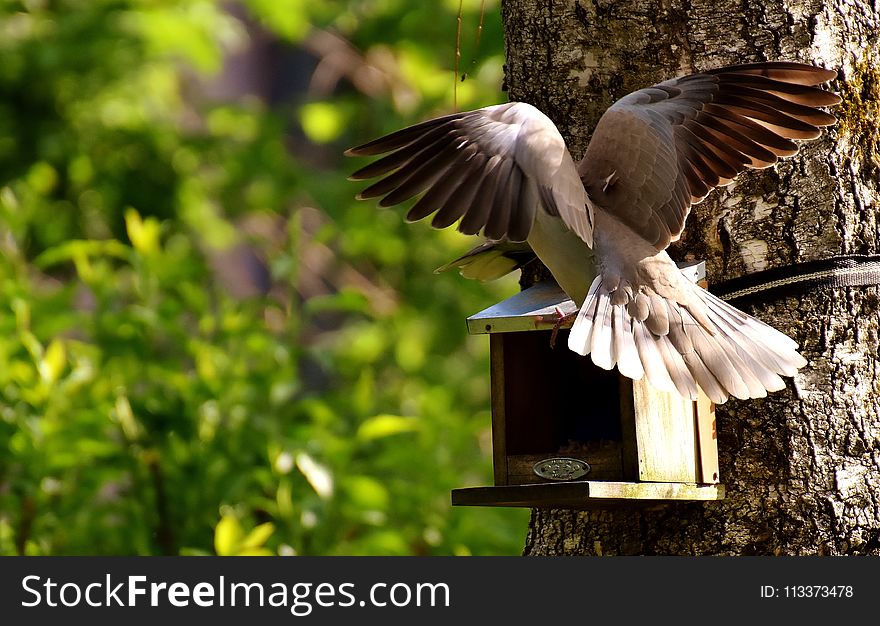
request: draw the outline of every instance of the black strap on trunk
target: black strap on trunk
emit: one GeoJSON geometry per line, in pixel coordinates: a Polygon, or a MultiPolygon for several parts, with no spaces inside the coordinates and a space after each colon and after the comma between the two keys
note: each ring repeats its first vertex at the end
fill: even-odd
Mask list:
{"type": "Polygon", "coordinates": [[[709,290],[715,295],[727,301],[764,302],[786,296],[797,295],[809,290],[824,287],[836,288],[862,286],[871,286],[880,284],[880,255],[842,255],[820,260],[801,263],[760,271],[710,286],[709,290]]]}

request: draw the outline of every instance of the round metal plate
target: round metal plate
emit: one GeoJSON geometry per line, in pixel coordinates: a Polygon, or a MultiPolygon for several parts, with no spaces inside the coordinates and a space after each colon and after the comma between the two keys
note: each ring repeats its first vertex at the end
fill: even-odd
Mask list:
{"type": "Polygon", "coordinates": [[[534,464],[533,469],[534,473],[538,476],[545,479],[557,481],[570,481],[585,476],[591,469],[589,464],[579,459],[563,457],[556,457],[542,460],[534,464]]]}

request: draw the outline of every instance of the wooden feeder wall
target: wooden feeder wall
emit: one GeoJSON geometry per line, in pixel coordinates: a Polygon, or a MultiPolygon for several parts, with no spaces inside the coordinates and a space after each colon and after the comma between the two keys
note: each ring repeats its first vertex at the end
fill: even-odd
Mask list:
{"type": "MultiPolygon", "coordinates": [[[[687,500],[716,500],[724,497],[719,477],[714,405],[702,393],[697,401],[653,389],[645,380],[633,381],[619,374],[617,370],[605,371],[567,348],[568,330],[559,330],[554,349],[550,340],[558,309],[567,314],[577,307],[554,283],[540,283],[468,319],[470,333],[490,335],[492,426],[494,486],[453,489],[452,504],[461,505],[596,508],[687,500]],[[585,475],[567,479],[565,472],[549,479],[543,471],[551,461],[566,467],[572,465],[572,458],[576,467],[590,466],[585,475]]],[[[681,268],[696,282],[704,277],[703,263],[681,268]]]]}

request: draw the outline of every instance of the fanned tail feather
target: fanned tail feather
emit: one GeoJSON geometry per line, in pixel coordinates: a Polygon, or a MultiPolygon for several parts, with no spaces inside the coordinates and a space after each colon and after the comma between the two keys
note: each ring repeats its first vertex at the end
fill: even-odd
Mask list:
{"type": "Polygon", "coordinates": [[[741,399],[765,397],[768,391],[777,391],[784,388],[783,376],[792,376],[808,362],[797,352],[797,344],[789,337],[690,283],[688,304],[683,305],[654,294],[635,293],[631,286],[623,283],[612,285],[600,274],[593,282],[569,335],[569,348],[580,355],[590,354],[595,365],[610,370],[616,365],[622,374],[635,380],[645,377],[656,389],[675,392],[695,400],[699,388],[715,403],[723,403],[731,396],[741,399]]]}

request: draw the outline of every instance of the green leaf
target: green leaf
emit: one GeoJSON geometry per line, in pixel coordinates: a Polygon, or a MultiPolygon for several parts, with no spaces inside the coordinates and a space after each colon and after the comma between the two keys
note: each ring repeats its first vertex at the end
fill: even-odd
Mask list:
{"type": "Polygon", "coordinates": [[[113,413],[120,425],[125,436],[128,441],[135,441],[139,439],[143,433],[143,429],[133,411],[128,397],[124,395],[119,395],[115,400],[113,413]]]}
{"type": "Polygon", "coordinates": [[[338,138],[345,128],[345,117],[340,107],[328,102],[314,102],[302,106],[300,113],[300,120],[304,132],[313,142],[321,144],[328,143],[338,138]]]}
{"type": "Polygon", "coordinates": [[[57,264],[89,256],[104,256],[127,260],[132,250],[117,240],[70,240],[51,248],[47,249],[35,259],[34,264],[41,269],[45,269],[57,264]]]}
{"type": "Polygon", "coordinates": [[[215,529],[214,543],[215,551],[218,556],[231,556],[237,554],[240,545],[243,537],[243,530],[238,520],[230,514],[221,518],[215,529]]]}
{"type": "Polygon", "coordinates": [[[374,478],[367,476],[351,476],[344,482],[345,490],[354,505],[360,510],[367,510],[384,511],[388,508],[390,501],[390,495],[388,489],[379,481],[374,478]]]}
{"type": "Polygon", "coordinates": [[[251,530],[241,543],[238,553],[241,555],[243,550],[257,549],[263,546],[275,530],[274,524],[270,522],[266,522],[251,530]]]}
{"type": "Polygon", "coordinates": [[[125,221],[128,236],[134,248],[143,254],[150,255],[158,251],[159,245],[160,223],[154,218],[148,218],[144,221],[135,209],[130,208],[125,211],[125,221]]]}
{"type": "Polygon", "coordinates": [[[282,36],[294,41],[302,39],[307,33],[310,28],[308,11],[309,5],[308,0],[249,0],[248,4],[261,20],[265,26],[282,36]]]}
{"type": "Polygon", "coordinates": [[[377,439],[397,434],[419,430],[420,426],[420,422],[415,418],[389,414],[381,414],[365,420],[359,427],[357,433],[357,438],[364,441],[377,439]]]}
{"type": "Polygon", "coordinates": [[[48,162],[38,162],[32,166],[27,176],[28,183],[37,193],[44,194],[49,194],[55,187],[58,181],[58,175],[55,169],[48,162]]]}
{"type": "Polygon", "coordinates": [[[41,378],[48,383],[53,383],[58,380],[66,364],[66,353],[64,341],[57,338],[52,340],[45,352],[44,356],[40,363],[39,367],[41,378]]]}

